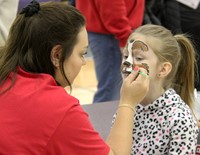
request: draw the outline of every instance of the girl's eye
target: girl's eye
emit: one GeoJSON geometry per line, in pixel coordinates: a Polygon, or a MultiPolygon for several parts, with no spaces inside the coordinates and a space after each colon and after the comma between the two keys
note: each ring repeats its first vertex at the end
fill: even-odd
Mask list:
{"type": "Polygon", "coordinates": [[[88,54],[87,53],[87,51],[82,54],[84,55],[88,54]]]}
{"type": "Polygon", "coordinates": [[[140,61],[144,59],[140,57],[136,57],[136,60],[140,61]]]}
{"type": "Polygon", "coordinates": [[[87,53],[87,51],[83,53],[82,52],[81,57],[85,57],[85,56],[87,53]]]}
{"type": "Polygon", "coordinates": [[[123,58],[126,59],[129,57],[125,55],[124,54],[123,58]]]}

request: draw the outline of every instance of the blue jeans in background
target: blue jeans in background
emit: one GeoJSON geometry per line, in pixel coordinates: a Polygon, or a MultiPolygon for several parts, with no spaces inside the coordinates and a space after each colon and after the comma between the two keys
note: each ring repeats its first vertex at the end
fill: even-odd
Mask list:
{"type": "Polygon", "coordinates": [[[122,60],[122,56],[118,40],[112,35],[108,35],[90,32],[88,32],[89,40],[89,46],[94,60],[96,75],[98,83],[97,87],[97,91],[94,96],[93,103],[110,101],[115,100],[119,100],[120,95],[120,91],[122,80],[121,71],[120,73],[120,68],[122,60]]]}

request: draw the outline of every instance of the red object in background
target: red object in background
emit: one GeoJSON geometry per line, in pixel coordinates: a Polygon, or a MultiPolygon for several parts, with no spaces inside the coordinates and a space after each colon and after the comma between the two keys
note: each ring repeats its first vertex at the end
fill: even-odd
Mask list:
{"type": "Polygon", "coordinates": [[[197,145],[196,150],[196,155],[200,155],[200,145],[197,145]]]}

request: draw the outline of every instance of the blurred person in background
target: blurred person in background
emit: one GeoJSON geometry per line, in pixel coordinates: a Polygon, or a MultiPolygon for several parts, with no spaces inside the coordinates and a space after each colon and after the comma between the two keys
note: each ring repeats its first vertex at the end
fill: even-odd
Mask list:
{"type": "MultiPolygon", "coordinates": [[[[196,75],[195,83],[195,87],[199,92],[200,90],[200,83],[199,79],[200,69],[200,19],[200,0],[197,0],[198,2],[195,8],[191,5],[184,4],[180,2],[179,8],[180,8],[181,26],[182,30],[184,33],[188,33],[192,38],[195,45],[195,49],[197,54],[197,64],[198,72],[196,75]]],[[[190,2],[191,1],[186,2],[189,4],[190,2]]]]}
{"type": "Polygon", "coordinates": [[[4,45],[7,38],[10,27],[16,16],[17,12],[18,2],[20,1],[16,0],[0,0],[0,46],[4,45]]]}
{"type": "Polygon", "coordinates": [[[165,27],[170,30],[173,34],[184,33],[188,34],[189,35],[191,40],[193,41],[196,53],[197,65],[197,73],[195,76],[195,87],[199,92],[200,90],[199,74],[200,72],[200,57],[199,59],[200,51],[200,21],[199,22],[200,16],[200,0],[189,1],[185,0],[162,0],[158,1],[154,0],[146,0],[145,7],[145,12],[143,24],[152,24],[161,25],[165,27]]]}
{"type": "Polygon", "coordinates": [[[98,82],[97,91],[94,96],[93,103],[117,100],[119,99],[119,95],[122,79],[120,71],[120,67],[122,59],[121,51],[124,47],[127,39],[133,30],[142,25],[144,10],[144,0],[109,0],[111,1],[103,0],[76,0],[76,6],[83,14],[86,18],[87,23],[86,28],[88,32],[89,38],[89,46],[91,50],[95,65],[96,76],[98,82]]]}

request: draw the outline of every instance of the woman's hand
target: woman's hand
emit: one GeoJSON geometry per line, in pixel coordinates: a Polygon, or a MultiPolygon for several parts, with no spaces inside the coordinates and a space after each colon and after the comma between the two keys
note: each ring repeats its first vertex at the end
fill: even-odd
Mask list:
{"type": "Polygon", "coordinates": [[[149,89],[149,77],[147,74],[147,70],[141,67],[140,69],[138,66],[136,66],[131,74],[129,74],[129,76],[124,79],[121,89],[121,94],[120,103],[123,104],[129,104],[134,107],[135,107],[137,103],[141,102],[143,98],[144,98],[147,93],[149,89]]]}

